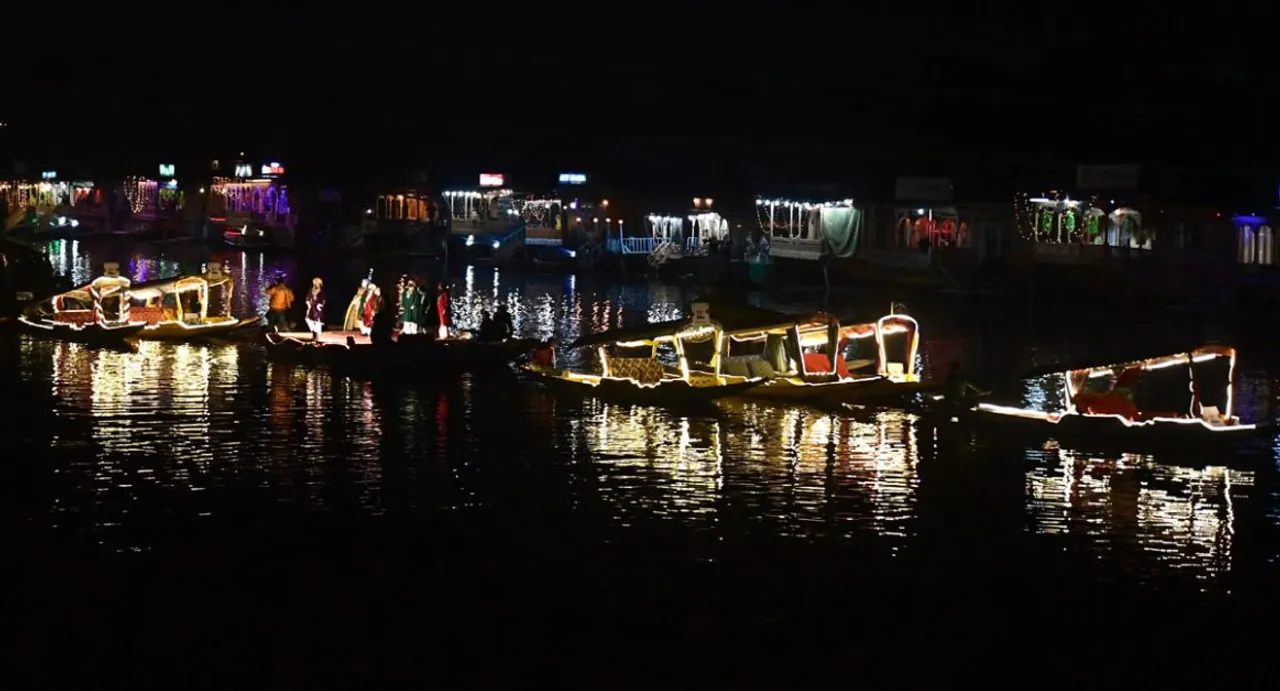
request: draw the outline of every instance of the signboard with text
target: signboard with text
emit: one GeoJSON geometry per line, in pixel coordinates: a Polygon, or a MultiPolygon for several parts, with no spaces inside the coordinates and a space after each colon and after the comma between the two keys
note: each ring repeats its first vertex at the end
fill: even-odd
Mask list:
{"type": "Polygon", "coordinates": [[[567,185],[580,185],[585,184],[587,180],[587,176],[582,173],[561,173],[558,179],[560,184],[567,185]]]}
{"type": "Polygon", "coordinates": [[[479,186],[484,187],[501,187],[505,185],[505,177],[503,174],[487,173],[481,173],[479,176],[479,186]]]}
{"type": "Polygon", "coordinates": [[[53,180],[57,178],[57,171],[42,171],[41,176],[42,180],[53,180]]]}
{"type": "Polygon", "coordinates": [[[164,177],[171,178],[175,176],[175,168],[174,164],[159,164],[159,173],[160,177],[164,177]]]}
{"type": "Polygon", "coordinates": [[[269,162],[271,163],[261,165],[261,175],[266,176],[277,176],[285,174],[285,168],[277,162],[269,162]]]}
{"type": "Polygon", "coordinates": [[[235,177],[247,178],[252,176],[253,173],[251,164],[245,164],[241,163],[235,165],[234,173],[235,177]]]}

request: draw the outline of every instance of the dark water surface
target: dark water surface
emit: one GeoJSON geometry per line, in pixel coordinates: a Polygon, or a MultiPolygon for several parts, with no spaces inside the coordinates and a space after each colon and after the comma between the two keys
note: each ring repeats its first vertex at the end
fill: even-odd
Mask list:
{"type": "MultiPolygon", "coordinates": [[[[359,382],[268,361],[260,346],[142,344],[132,353],[9,336],[3,343],[9,434],[2,478],[16,587],[17,653],[35,659],[50,649],[70,651],[63,672],[119,665],[126,676],[195,666],[202,681],[252,667],[284,686],[291,679],[356,679],[451,661],[473,679],[514,672],[493,659],[545,652],[612,665],[605,687],[630,677],[629,668],[693,664],[698,650],[839,649],[838,659],[913,660],[925,647],[963,658],[998,645],[1015,663],[1053,637],[1081,641],[1086,657],[1109,645],[1156,649],[1155,640],[1222,640],[1271,608],[1280,547],[1274,444],[1239,453],[1101,456],[1052,445],[1030,448],[993,436],[930,432],[904,412],[824,411],[727,401],[703,415],[554,398],[512,375],[473,376],[449,385],[394,381],[359,382]],[[675,655],[654,662],[657,647],[675,655]]],[[[511,305],[520,334],[569,342],[584,331],[678,316],[696,289],[649,283],[607,284],[581,277],[526,277],[473,268],[453,277],[456,320],[464,328],[499,301],[511,305]]],[[[998,309],[926,303],[910,306],[924,326],[923,366],[958,358],[1023,404],[1052,399],[1058,389],[1051,379],[1020,383],[1014,375],[1051,350],[1056,358],[1092,339],[1042,338],[998,309]]],[[[243,314],[262,309],[264,280],[283,271],[300,290],[313,272],[324,275],[334,303],[343,304],[368,267],[360,260],[311,262],[232,252],[218,256],[240,278],[237,305],[243,314]]],[[[83,280],[105,259],[120,260],[137,280],[197,270],[205,257],[194,248],[145,249],[133,255],[66,242],[50,247],[55,265],[83,280]]],[[[1277,387],[1273,372],[1243,360],[1238,408],[1246,418],[1271,419],[1277,387]]],[[[796,308],[799,302],[751,296],[762,304],[796,308]]],[[[888,306],[867,301],[869,316],[888,306]]]]}

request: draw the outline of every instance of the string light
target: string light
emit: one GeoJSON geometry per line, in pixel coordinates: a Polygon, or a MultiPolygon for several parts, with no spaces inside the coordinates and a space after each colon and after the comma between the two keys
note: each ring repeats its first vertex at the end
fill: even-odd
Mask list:
{"type": "Polygon", "coordinates": [[[757,198],[755,202],[759,227],[762,233],[775,237],[803,238],[809,236],[810,229],[814,221],[810,212],[824,208],[851,208],[855,202],[851,199],[813,203],[805,201],[757,198]]]}

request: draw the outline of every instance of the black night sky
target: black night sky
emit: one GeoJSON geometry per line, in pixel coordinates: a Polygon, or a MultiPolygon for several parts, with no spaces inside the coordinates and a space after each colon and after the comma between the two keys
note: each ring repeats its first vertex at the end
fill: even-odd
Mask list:
{"type": "MultiPolygon", "coordinates": [[[[72,33],[87,55],[50,55],[5,105],[11,156],[39,166],[149,169],[158,160],[197,161],[238,153],[286,161],[292,174],[338,184],[399,181],[408,170],[427,170],[434,184],[467,183],[481,170],[541,180],[572,169],[655,192],[729,194],[823,183],[845,185],[865,197],[886,194],[898,175],[951,176],[961,195],[1002,199],[1014,188],[1069,183],[1077,163],[1143,163],[1178,171],[1163,193],[1217,200],[1255,197],[1274,204],[1277,146],[1267,127],[1274,117],[1276,80],[1265,42],[1241,40],[1230,32],[1229,13],[1192,19],[1169,9],[1123,16],[1070,9],[983,10],[985,18],[910,6],[899,17],[814,8],[695,4],[676,14],[611,6],[566,18],[486,4],[484,15],[455,16],[430,6],[404,13],[306,15],[285,9],[168,11],[131,18],[100,9],[72,33]],[[119,47],[101,38],[126,26],[135,39],[119,47]]],[[[13,54],[35,38],[18,36],[13,54]]]]}

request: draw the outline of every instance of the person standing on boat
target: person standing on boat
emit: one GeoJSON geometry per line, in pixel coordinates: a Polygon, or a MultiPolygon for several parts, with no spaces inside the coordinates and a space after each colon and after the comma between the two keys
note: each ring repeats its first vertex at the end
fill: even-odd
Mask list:
{"type": "Polygon", "coordinates": [[[945,382],[945,397],[948,402],[954,404],[972,404],[974,399],[983,396],[987,393],[974,385],[965,377],[959,361],[952,361],[945,382]]]}
{"type": "Polygon", "coordinates": [[[310,331],[318,336],[324,329],[324,313],[326,298],[321,277],[314,277],[312,287],[306,298],[306,315],[305,319],[310,331]]]}
{"type": "Polygon", "coordinates": [[[363,279],[348,307],[345,315],[342,330],[345,332],[357,331],[362,317],[366,294],[369,283],[369,279],[363,279]]]}
{"type": "Polygon", "coordinates": [[[410,277],[406,283],[401,302],[402,333],[408,335],[415,335],[419,333],[419,324],[422,314],[422,294],[417,288],[416,282],[410,277]]]}
{"type": "Polygon", "coordinates": [[[446,339],[449,337],[451,324],[451,308],[450,293],[448,285],[443,281],[439,283],[436,308],[439,319],[438,339],[446,339]]]}
{"type": "Polygon", "coordinates": [[[505,340],[514,336],[514,326],[512,317],[506,305],[499,305],[496,310],[494,318],[493,330],[494,340],[505,340]]]}
{"type": "Polygon", "coordinates": [[[293,291],[287,286],[284,276],[278,276],[275,283],[266,289],[265,293],[269,296],[269,303],[267,315],[267,323],[269,327],[274,327],[276,331],[288,328],[288,311],[292,308],[295,298],[293,291]]]}
{"type": "Polygon", "coordinates": [[[380,288],[371,283],[367,290],[359,328],[361,333],[366,336],[370,335],[375,318],[382,306],[381,293],[380,288]]]}

